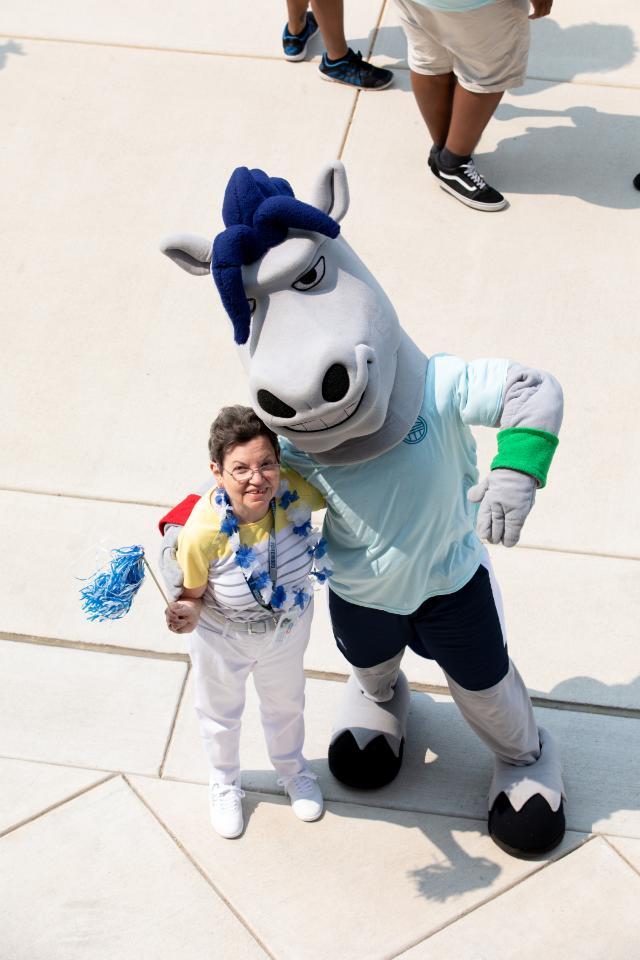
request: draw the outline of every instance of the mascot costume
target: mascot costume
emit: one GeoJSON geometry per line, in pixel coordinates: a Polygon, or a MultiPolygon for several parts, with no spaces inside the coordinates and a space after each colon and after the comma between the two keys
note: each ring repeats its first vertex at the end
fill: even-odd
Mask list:
{"type": "MultiPolygon", "coordinates": [[[[409,339],[384,291],[339,232],[350,201],[344,167],[337,161],[323,170],[310,204],[299,201],[286,181],[246,167],[235,170],[226,189],[223,208],[224,231],[212,242],[188,234],[165,240],[161,250],[191,275],[212,275],[232,325],[256,413],[281,439],[282,459],[321,491],[327,503],[324,531],[332,574],[329,583],[330,612],[336,642],[353,669],[327,752],[334,777],[354,788],[379,788],[392,780],[401,768],[410,690],[400,666],[405,646],[443,667],[452,696],[468,723],[494,754],[495,770],[489,793],[488,829],[495,842],[512,854],[531,857],[557,846],[564,834],[563,787],[558,748],[550,734],[536,724],[527,690],[507,651],[500,595],[482,539],[512,547],[547,475],[562,419],[562,390],[550,374],[499,358],[468,362],[443,354],[428,357],[409,339]],[[498,427],[498,451],[488,477],[479,483],[471,424],[498,427]]],[[[176,538],[197,497],[191,494],[162,520],[164,577],[179,588],[180,574],[173,558],[176,538]]]]}

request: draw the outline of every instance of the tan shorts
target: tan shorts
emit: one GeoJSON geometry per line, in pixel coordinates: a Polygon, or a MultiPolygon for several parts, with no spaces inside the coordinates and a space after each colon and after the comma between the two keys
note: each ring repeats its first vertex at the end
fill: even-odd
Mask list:
{"type": "Polygon", "coordinates": [[[415,73],[434,76],[453,72],[462,86],[468,90],[481,93],[499,92],[522,85],[525,81],[529,46],[529,0],[499,0],[484,6],[461,12],[446,12],[429,8],[411,0],[394,0],[407,38],[409,67],[415,73]]]}

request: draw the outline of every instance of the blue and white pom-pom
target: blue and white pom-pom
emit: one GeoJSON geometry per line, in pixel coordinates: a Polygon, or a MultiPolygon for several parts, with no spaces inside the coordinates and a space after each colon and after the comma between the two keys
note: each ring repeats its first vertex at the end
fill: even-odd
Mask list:
{"type": "Polygon", "coordinates": [[[138,544],[129,547],[112,550],[109,566],[96,572],[81,589],[82,607],[90,621],[118,620],[129,612],[134,598],[143,582],[145,574],[144,548],[138,544]]]}

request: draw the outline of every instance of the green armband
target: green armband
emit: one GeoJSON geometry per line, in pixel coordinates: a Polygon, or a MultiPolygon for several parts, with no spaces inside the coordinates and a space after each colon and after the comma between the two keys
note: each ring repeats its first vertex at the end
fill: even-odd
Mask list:
{"type": "Polygon", "coordinates": [[[491,469],[504,468],[511,469],[531,475],[537,479],[542,488],[546,485],[547,475],[554,453],[559,441],[557,436],[542,430],[527,428],[512,427],[499,431],[497,435],[498,445],[498,453],[491,463],[491,469]]]}

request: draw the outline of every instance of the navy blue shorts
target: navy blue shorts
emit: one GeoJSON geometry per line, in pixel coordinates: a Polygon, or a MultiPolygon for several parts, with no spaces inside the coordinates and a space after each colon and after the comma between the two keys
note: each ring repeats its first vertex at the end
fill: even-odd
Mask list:
{"type": "Polygon", "coordinates": [[[392,658],[407,646],[422,657],[435,660],[449,676],[466,690],[482,690],[497,684],[508,672],[509,658],[492,590],[489,572],[482,564],[468,583],[455,593],[428,599],[410,615],[395,614],[349,603],[330,590],[329,601],[333,632],[339,649],[353,666],[364,668],[376,665],[392,658]]]}

